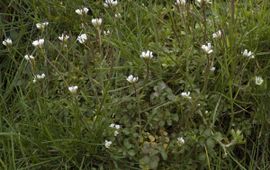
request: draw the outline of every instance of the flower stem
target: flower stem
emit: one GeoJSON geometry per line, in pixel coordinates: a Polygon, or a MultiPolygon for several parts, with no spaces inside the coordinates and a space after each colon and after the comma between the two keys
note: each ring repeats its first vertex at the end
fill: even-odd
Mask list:
{"type": "Polygon", "coordinates": [[[147,59],[146,63],[147,69],[146,80],[149,80],[150,72],[149,60],[147,59]]]}
{"type": "Polygon", "coordinates": [[[206,4],[205,0],[202,0],[201,4],[202,8],[203,18],[204,32],[204,41],[208,40],[207,39],[207,27],[206,12],[206,4]]]}
{"type": "Polygon", "coordinates": [[[98,26],[97,30],[98,32],[97,31],[97,35],[98,45],[99,43],[100,56],[103,56],[102,51],[102,45],[101,34],[101,30],[98,26]]]}
{"type": "Polygon", "coordinates": [[[133,89],[134,87],[135,97],[137,97],[137,92],[136,88],[135,83],[132,83],[133,89]]]}
{"type": "Polygon", "coordinates": [[[207,88],[208,84],[209,74],[210,68],[211,66],[210,55],[207,55],[207,64],[205,70],[205,71],[204,75],[205,73],[204,78],[204,83],[203,87],[202,92],[205,92],[207,88]]]}
{"type": "Polygon", "coordinates": [[[141,115],[140,100],[138,94],[137,96],[137,91],[135,83],[132,84],[134,89],[135,95],[137,102],[136,102],[138,110],[139,124],[140,132],[140,136],[142,133],[142,120],[141,122],[142,118],[141,120],[141,115]]]}

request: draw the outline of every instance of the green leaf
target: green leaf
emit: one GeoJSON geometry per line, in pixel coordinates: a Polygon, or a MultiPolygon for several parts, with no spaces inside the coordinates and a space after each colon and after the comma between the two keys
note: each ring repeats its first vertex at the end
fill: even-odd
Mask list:
{"type": "Polygon", "coordinates": [[[153,156],[152,158],[151,156],[151,161],[149,163],[149,168],[152,169],[157,169],[158,167],[159,162],[160,158],[157,156],[153,156]]]}
{"type": "Polygon", "coordinates": [[[216,143],[212,138],[208,138],[206,142],[207,147],[212,149],[213,148],[214,148],[216,143]]]}
{"type": "Polygon", "coordinates": [[[160,147],[160,152],[163,159],[163,160],[167,160],[168,157],[166,151],[162,148],[164,147],[160,147]]]}
{"type": "Polygon", "coordinates": [[[128,154],[133,157],[134,156],[136,155],[136,152],[133,150],[128,150],[128,154]]]}

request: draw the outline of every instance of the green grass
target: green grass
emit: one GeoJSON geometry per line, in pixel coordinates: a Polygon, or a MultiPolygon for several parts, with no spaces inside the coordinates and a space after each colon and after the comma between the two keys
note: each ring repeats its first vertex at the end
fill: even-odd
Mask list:
{"type": "Polygon", "coordinates": [[[225,1],[215,1],[211,4],[189,3],[183,6],[176,6],[174,1],[134,0],[120,1],[116,7],[105,8],[102,1],[65,0],[61,2],[57,0],[44,1],[34,0],[1,0],[0,5],[0,36],[2,41],[6,38],[11,38],[13,42],[12,46],[0,46],[0,169],[146,169],[247,169],[270,169],[270,112],[269,97],[270,53],[270,0],[225,1]],[[153,51],[154,59],[147,60],[140,57],[141,53],[147,50],[153,51]],[[213,47],[213,53],[207,54],[200,47],[210,41],[213,47]],[[43,37],[45,42],[42,48],[33,47],[32,42],[43,37]],[[97,28],[92,25],[91,19],[99,17],[103,19],[102,25],[97,28]],[[74,11],[84,6],[89,8],[88,14],[81,16],[74,11]],[[245,49],[254,52],[255,58],[250,59],[241,55],[245,49]],[[77,36],[84,33],[89,37],[83,45],[77,41],[77,36]],[[36,23],[48,21],[49,25],[42,31],[36,28],[36,23]],[[65,44],[57,39],[63,32],[71,37],[65,44]],[[131,74],[140,78],[136,83],[129,83],[126,79],[131,74]],[[33,84],[34,75],[43,73],[47,76],[33,84]],[[116,129],[109,127],[111,123],[120,124],[119,135],[114,136],[116,129]],[[67,87],[75,85],[79,87],[77,93],[71,93],[67,87]],[[221,37],[213,39],[211,35],[219,30],[223,31],[221,37]],[[261,85],[256,85],[255,76],[261,76],[264,80],[261,85]],[[28,53],[36,57],[33,61],[28,61],[23,58],[28,53]],[[180,93],[190,91],[191,99],[183,97],[180,93]],[[105,140],[112,141],[110,148],[105,148],[105,140]],[[105,30],[110,30],[110,35],[103,35],[105,30]],[[122,18],[116,18],[115,13],[120,13],[122,18]],[[184,144],[177,140],[183,136],[184,144]],[[209,71],[214,65],[215,71],[209,71]]]}

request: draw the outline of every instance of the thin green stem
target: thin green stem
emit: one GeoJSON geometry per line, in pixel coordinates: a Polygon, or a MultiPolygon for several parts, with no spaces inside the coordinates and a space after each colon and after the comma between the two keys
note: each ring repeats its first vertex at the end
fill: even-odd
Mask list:
{"type": "Polygon", "coordinates": [[[202,0],[201,2],[202,12],[203,18],[204,32],[204,41],[207,41],[207,23],[206,10],[206,6],[207,8],[205,0],[202,0]]]}

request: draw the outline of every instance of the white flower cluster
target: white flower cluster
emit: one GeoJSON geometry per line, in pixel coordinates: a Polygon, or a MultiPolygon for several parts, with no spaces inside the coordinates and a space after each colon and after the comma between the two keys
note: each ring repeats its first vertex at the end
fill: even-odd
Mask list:
{"type": "Polygon", "coordinates": [[[44,44],[44,39],[40,39],[33,41],[32,44],[35,48],[36,47],[42,48],[44,44]]]}
{"type": "Polygon", "coordinates": [[[129,75],[126,80],[130,83],[136,83],[137,82],[139,78],[135,76],[131,75],[129,75]]]}
{"type": "Polygon", "coordinates": [[[206,45],[202,45],[201,47],[205,53],[206,52],[207,54],[211,54],[213,51],[211,43],[207,43],[206,45]]]}
{"type": "Polygon", "coordinates": [[[148,50],[147,51],[143,51],[140,56],[141,58],[146,59],[152,59],[153,57],[153,52],[148,50]]]}
{"type": "Polygon", "coordinates": [[[115,129],[114,134],[114,136],[116,136],[120,133],[119,132],[118,130],[122,127],[120,125],[112,123],[113,124],[109,124],[111,125],[108,127],[113,128],[115,129]]]}
{"type": "Polygon", "coordinates": [[[36,24],[37,29],[43,30],[47,25],[48,27],[49,22],[45,21],[47,22],[39,23],[36,24]]]}
{"type": "Polygon", "coordinates": [[[9,38],[7,38],[1,43],[5,46],[11,46],[12,44],[12,40],[9,38]]]}
{"type": "Polygon", "coordinates": [[[204,3],[209,4],[213,3],[209,0],[196,0],[196,2],[200,4],[204,1],[204,3]]]}
{"type": "Polygon", "coordinates": [[[175,5],[185,5],[186,4],[186,0],[176,0],[175,5]]]}
{"type": "Polygon", "coordinates": [[[181,146],[186,143],[185,142],[185,141],[183,137],[178,137],[177,139],[177,143],[181,146]]]}
{"type": "Polygon", "coordinates": [[[218,30],[218,31],[212,34],[212,38],[215,39],[219,38],[223,35],[222,34],[221,30],[218,30]]]}
{"type": "Polygon", "coordinates": [[[102,18],[93,18],[91,21],[92,25],[95,27],[100,27],[102,23],[102,18]]]}
{"type": "Polygon", "coordinates": [[[112,141],[105,140],[105,143],[104,144],[107,149],[109,149],[112,144],[112,141]]]}
{"type": "Polygon", "coordinates": [[[111,34],[110,30],[106,30],[108,31],[103,31],[103,34],[106,36],[111,34]]]}
{"type": "Polygon", "coordinates": [[[25,60],[30,61],[30,60],[34,60],[35,59],[33,55],[28,55],[28,54],[24,56],[25,60]]]}
{"type": "Polygon", "coordinates": [[[262,77],[260,76],[256,76],[255,79],[255,84],[258,85],[262,85],[262,84],[264,81],[262,77]]]}
{"type": "Polygon", "coordinates": [[[89,9],[85,7],[77,9],[74,11],[79,15],[86,15],[88,13],[89,9]]]}
{"type": "Polygon", "coordinates": [[[67,36],[69,35],[63,34],[57,38],[59,39],[59,40],[63,42],[65,42],[71,37],[67,36]]]}
{"type": "Polygon", "coordinates": [[[188,92],[183,92],[182,91],[181,96],[188,99],[192,99],[191,98],[189,90],[188,92]]]}
{"type": "Polygon", "coordinates": [[[213,65],[210,69],[211,72],[214,72],[216,69],[213,65]]]}
{"type": "Polygon", "coordinates": [[[117,5],[118,3],[118,1],[116,0],[105,0],[104,5],[103,3],[104,7],[108,8],[109,7],[113,7],[117,5]]]}
{"type": "Polygon", "coordinates": [[[248,58],[251,59],[255,58],[255,57],[253,52],[249,51],[246,49],[242,52],[242,54],[243,56],[248,58]]]}
{"type": "Polygon", "coordinates": [[[44,79],[46,77],[45,73],[41,73],[43,74],[38,74],[34,76],[33,83],[36,83],[38,79],[39,80],[44,79]]]}
{"type": "Polygon", "coordinates": [[[79,43],[84,44],[82,43],[86,43],[85,42],[88,38],[86,34],[82,34],[77,37],[77,41],[79,41],[79,43]]]}
{"type": "Polygon", "coordinates": [[[78,88],[78,86],[69,86],[68,89],[71,93],[75,94],[77,92],[78,88]]]}
{"type": "Polygon", "coordinates": [[[120,13],[116,13],[114,16],[116,17],[114,18],[121,18],[122,17],[120,13]]]}

